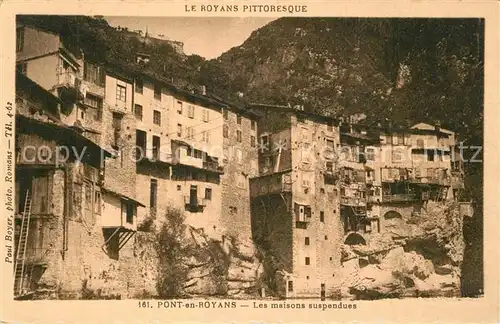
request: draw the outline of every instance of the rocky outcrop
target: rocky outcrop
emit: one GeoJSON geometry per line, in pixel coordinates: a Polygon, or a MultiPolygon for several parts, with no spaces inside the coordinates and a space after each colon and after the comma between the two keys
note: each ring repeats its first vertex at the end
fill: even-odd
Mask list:
{"type": "Polygon", "coordinates": [[[180,288],[176,293],[180,296],[186,297],[199,296],[229,296],[233,298],[243,298],[253,296],[257,293],[260,280],[263,270],[252,241],[246,241],[228,236],[218,238],[208,237],[203,230],[188,226],[183,241],[182,255],[177,268],[178,273],[182,273],[181,278],[180,288]]]}
{"type": "Polygon", "coordinates": [[[385,227],[385,231],[375,235],[368,240],[366,245],[343,246],[342,254],[343,260],[340,288],[344,298],[361,299],[372,299],[411,296],[460,296],[460,269],[463,258],[464,244],[462,230],[462,218],[460,214],[458,205],[454,203],[441,203],[429,202],[420,215],[405,219],[392,220],[385,227]]]}

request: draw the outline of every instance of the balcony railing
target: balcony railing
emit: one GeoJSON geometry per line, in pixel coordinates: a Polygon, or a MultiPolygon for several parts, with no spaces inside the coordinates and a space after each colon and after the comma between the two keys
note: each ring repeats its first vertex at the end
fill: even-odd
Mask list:
{"type": "Polygon", "coordinates": [[[328,170],[324,172],[324,178],[326,182],[332,184],[338,181],[339,177],[337,173],[332,170],[328,170]]]}
{"type": "Polygon", "coordinates": [[[445,178],[431,177],[415,177],[408,180],[411,182],[416,183],[438,184],[436,185],[449,185],[452,183],[451,182],[450,178],[446,177],[445,178]]]}
{"type": "Polygon", "coordinates": [[[414,194],[394,194],[392,195],[383,195],[382,200],[384,202],[406,202],[415,201],[417,198],[418,197],[414,194]]]}
{"type": "Polygon", "coordinates": [[[223,172],[224,168],[217,162],[211,161],[204,161],[203,164],[203,168],[210,171],[217,172],[223,172]]]}
{"type": "Polygon", "coordinates": [[[340,202],[342,205],[351,206],[359,206],[361,207],[366,206],[366,199],[362,198],[346,197],[342,197],[340,198],[340,202]]]}
{"type": "Polygon", "coordinates": [[[206,207],[209,200],[204,198],[196,197],[192,197],[188,195],[185,195],[184,198],[184,203],[190,207],[195,208],[200,207],[206,207]]]}

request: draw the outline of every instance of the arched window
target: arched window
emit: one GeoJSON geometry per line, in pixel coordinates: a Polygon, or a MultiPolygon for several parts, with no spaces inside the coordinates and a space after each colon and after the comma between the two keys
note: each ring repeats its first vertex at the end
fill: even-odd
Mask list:
{"type": "Polygon", "coordinates": [[[344,242],[344,244],[351,245],[366,245],[366,240],[360,234],[356,233],[350,233],[346,238],[344,242]]]}
{"type": "Polygon", "coordinates": [[[402,219],[402,215],[399,213],[395,211],[390,211],[384,214],[384,218],[388,220],[389,219],[402,219]]]}

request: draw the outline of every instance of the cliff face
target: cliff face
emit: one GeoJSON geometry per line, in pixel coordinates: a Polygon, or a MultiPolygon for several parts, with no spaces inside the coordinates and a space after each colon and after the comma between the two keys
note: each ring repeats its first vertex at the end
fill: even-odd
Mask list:
{"type": "Polygon", "coordinates": [[[365,245],[344,245],[343,254],[343,264],[340,287],[343,298],[370,299],[411,296],[460,296],[460,286],[461,268],[464,250],[463,221],[458,204],[451,202],[446,204],[429,202],[420,215],[407,219],[399,219],[394,221],[389,230],[375,237],[365,245]]]}

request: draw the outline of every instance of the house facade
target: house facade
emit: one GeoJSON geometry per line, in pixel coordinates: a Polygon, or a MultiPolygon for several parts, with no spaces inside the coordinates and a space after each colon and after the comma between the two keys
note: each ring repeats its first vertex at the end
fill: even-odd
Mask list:
{"type": "Polygon", "coordinates": [[[340,143],[339,132],[334,120],[288,108],[263,106],[264,115],[259,126],[259,165],[260,175],[251,179],[252,232],[256,243],[272,253],[277,258],[279,266],[284,272],[279,279],[278,290],[281,296],[289,298],[326,296],[334,293],[336,273],[340,266],[340,251],[342,243],[342,230],[339,215],[339,191],[336,182],[338,167],[333,153],[340,143]]]}

